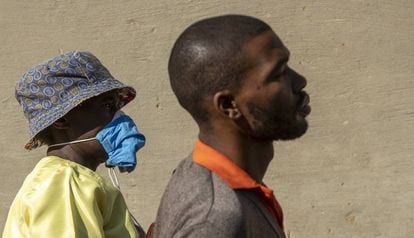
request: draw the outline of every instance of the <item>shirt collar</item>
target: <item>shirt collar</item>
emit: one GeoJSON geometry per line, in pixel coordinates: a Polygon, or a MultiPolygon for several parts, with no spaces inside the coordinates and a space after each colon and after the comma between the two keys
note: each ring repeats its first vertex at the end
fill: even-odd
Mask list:
{"type": "Polygon", "coordinates": [[[198,139],[195,144],[195,147],[193,153],[193,161],[198,164],[206,168],[214,173],[220,177],[233,189],[249,189],[258,188],[262,190],[267,196],[273,196],[273,191],[264,185],[258,183],[248,174],[242,169],[224,155],[218,151],[211,147],[205,144],[198,139]]]}
{"type": "Polygon", "coordinates": [[[283,229],[283,213],[279,204],[273,195],[273,191],[263,184],[258,183],[242,169],[225,156],[218,151],[202,142],[198,139],[195,144],[195,147],[193,153],[193,161],[199,165],[204,167],[214,173],[226,182],[231,189],[257,189],[263,197],[265,203],[277,220],[280,227],[283,229]]]}

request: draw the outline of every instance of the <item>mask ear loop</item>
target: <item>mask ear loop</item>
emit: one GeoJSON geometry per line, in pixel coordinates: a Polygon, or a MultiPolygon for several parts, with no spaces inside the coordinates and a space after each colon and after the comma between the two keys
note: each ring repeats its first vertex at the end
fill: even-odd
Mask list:
{"type": "MultiPolygon", "coordinates": [[[[114,186],[121,192],[119,181],[117,177],[116,172],[114,168],[115,167],[108,167],[108,174],[111,181],[114,186]]],[[[128,207],[127,206],[127,210],[130,216],[133,221],[134,225],[136,226],[143,231],[145,231],[144,230],[135,217],[133,216],[128,207]]]]}
{"type": "Polygon", "coordinates": [[[115,187],[120,191],[121,191],[119,183],[114,167],[109,167],[108,170],[108,174],[111,181],[114,186],[115,187]]]}
{"type": "Polygon", "coordinates": [[[61,146],[72,144],[75,144],[89,141],[96,140],[96,138],[95,137],[91,138],[83,139],[73,141],[60,143],[47,146],[50,148],[61,146]]]}

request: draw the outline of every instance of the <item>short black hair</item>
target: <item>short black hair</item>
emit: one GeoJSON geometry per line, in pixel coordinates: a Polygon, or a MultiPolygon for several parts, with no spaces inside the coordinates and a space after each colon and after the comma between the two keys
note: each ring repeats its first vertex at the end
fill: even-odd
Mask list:
{"type": "Polygon", "coordinates": [[[201,103],[204,98],[226,88],[233,88],[240,85],[241,77],[243,72],[247,67],[245,60],[242,54],[242,45],[254,37],[272,29],[264,22],[254,17],[239,15],[224,15],[210,18],[199,21],[189,26],[179,37],[174,45],[170,56],[168,68],[171,86],[181,105],[199,122],[208,120],[208,116],[201,103]]]}

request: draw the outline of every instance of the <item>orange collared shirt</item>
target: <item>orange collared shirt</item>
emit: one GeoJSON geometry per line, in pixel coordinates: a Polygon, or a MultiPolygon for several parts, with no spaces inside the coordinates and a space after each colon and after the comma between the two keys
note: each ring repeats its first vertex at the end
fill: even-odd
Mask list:
{"type": "Polygon", "coordinates": [[[283,230],[283,214],[282,209],[273,194],[273,191],[264,185],[258,183],[254,180],[242,169],[225,156],[216,150],[200,141],[197,139],[193,153],[193,161],[211,171],[220,177],[233,189],[254,189],[258,191],[258,195],[263,201],[266,206],[277,220],[279,225],[283,230]]]}

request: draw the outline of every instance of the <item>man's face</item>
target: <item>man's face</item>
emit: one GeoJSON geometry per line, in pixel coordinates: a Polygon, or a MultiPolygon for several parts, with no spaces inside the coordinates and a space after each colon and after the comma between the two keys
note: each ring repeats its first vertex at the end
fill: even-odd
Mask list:
{"type": "Polygon", "coordinates": [[[253,38],[246,43],[243,48],[247,62],[250,67],[246,72],[238,94],[236,98],[236,102],[244,116],[248,128],[244,128],[245,132],[255,139],[266,140],[286,140],[298,138],[306,132],[308,125],[305,117],[310,113],[309,96],[302,90],[306,85],[306,79],[287,66],[289,58],[289,52],[277,36],[271,30],[253,38]]]}

